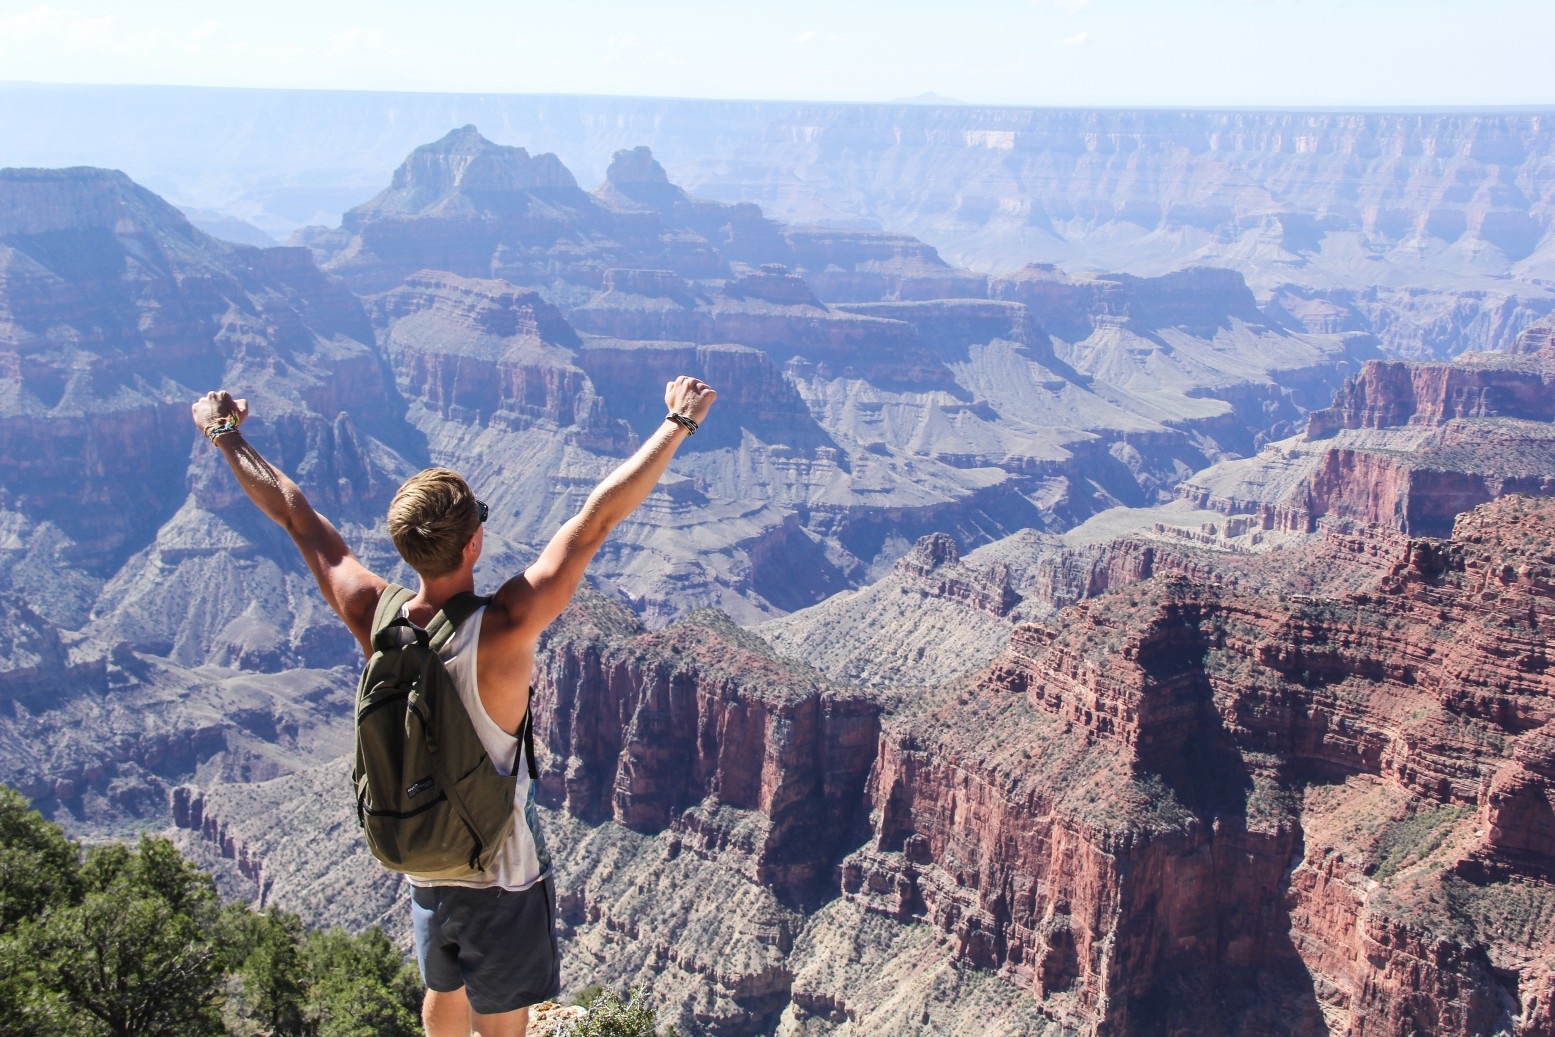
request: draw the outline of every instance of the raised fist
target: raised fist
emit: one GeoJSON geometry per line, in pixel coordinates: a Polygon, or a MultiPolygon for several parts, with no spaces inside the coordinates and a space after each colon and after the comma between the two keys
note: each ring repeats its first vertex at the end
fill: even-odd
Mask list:
{"type": "Polygon", "coordinates": [[[683,375],[668,383],[665,392],[665,402],[670,412],[685,416],[698,423],[702,422],[717,397],[717,392],[704,382],[692,377],[683,375]]]}

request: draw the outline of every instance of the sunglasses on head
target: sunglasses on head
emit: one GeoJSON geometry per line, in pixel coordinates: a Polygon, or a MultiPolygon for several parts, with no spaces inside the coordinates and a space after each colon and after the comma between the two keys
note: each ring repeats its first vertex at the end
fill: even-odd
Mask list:
{"type": "Polygon", "coordinates": [[[489,513],[489,509],[487,504],[477,498],[476,502],[479,516],[479,522],[483,524],[487,521],[489,513]]]}

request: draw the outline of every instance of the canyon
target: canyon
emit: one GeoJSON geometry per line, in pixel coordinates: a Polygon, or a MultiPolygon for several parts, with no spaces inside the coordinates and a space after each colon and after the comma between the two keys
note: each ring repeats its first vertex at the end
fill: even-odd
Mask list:
{"type": "MultiPolygon", "coordinates": [[[[1016,624],[995,658],[961,678],[879,690],[834,680],[708,611],[652,632],[621,605],[590,594],[550,633],[537,687],[542,768],[572,970],[652,985],[678,1023],[706,1033],[1156,1033],[1550,1033],[1555,927],[1555,704],[1547,651],[1555,609],[1555,500],[1510,496],[1464,514],[1448,539],[1331,531],[1280,554],[1177,549],[1217,579],[1187,577],[1181,565],[1141,574],[1127,544],[1109,553],[1115,587],[1036,622],[1016,624]]],[[[189,846],[248,872],[271,902],[316,906],[336,887],[328,871],[372,872],[337,792],[342,763],[268,782],[179,791],[189,846]]],[[[391,913],[398,884],[379,875],[364,911],[391,913]]],[[[962,566],[928,541],[911,568],[962,566]]],[[[948,578],[946,600],[967,601],[948,578]]]]}
{"type": "Polygon", "coordinates": [[[1555,1033],[1555,689],[1548,667],[1555,581],[1555,324],[1533,301],[1438,350],[1386,339],[1325,296],[1276,291],[1236,270],[1193,264],[1141,272],[955,266],[922,240],[875,226],[793,226],[743,198],[718,200],[627,141],[589,192],[557,155],[494,143],[469,125],[412,149],[381,192],[281,247],[222,242],[125,174],[100,169],[0,170],[0,645],[0,778],[77,832],[101,838],[167,824],[228,895],[298,911],[312,924],[405,928],[404,891],[364,854],[344,786],[354,654],[282,534],[254,511],[184,415],[195,394],[222,383],[252,401],[246,435],[297,479],[374,570],[407,579],[380,526],[387,499],[404,475],[433,462],[461,469],[493,509],[480,581],[517,569],[661,415],[653,386],[690,369],[720,388],[719,406],[664,483],[599,556],[589,588],[547,636],[535,690],[546,831],[557,863],[567,983],[645,984],[667,1022],[704,1034],[1555,1033]]]}

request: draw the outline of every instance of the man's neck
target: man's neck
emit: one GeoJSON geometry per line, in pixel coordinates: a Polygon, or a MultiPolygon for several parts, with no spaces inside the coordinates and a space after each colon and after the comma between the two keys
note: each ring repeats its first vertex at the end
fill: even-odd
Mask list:
{"type": "Polygon", "coordinates": [[[434,612],[442,607],[448,601],[462,593],[473,592],[474,588],[473,569],[462,569],[443,576],[431,578],[421,577],[418,593],[409,604],[413,612],[425,609],[434,612]]]}

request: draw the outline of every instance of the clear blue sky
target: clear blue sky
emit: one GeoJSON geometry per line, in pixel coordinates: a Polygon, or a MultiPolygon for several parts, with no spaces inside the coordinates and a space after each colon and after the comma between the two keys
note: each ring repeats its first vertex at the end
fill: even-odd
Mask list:
{"type": "Polygon", "coordinates": [[[265,4],[150,0],[0,0],[0,81],[143,83],[384,90],[558,93],[880,102],[928,93],[984,104],[1112,106],[1421,106],[1555,104],[1555,0],[899,0],[656,0],[454,0],[441,12],[424,0],[271,0],[265,4]]]}

